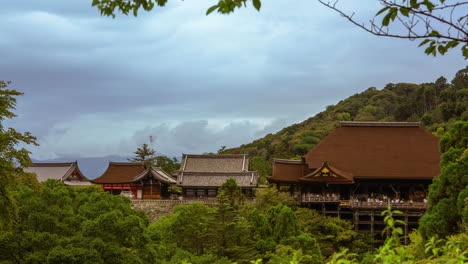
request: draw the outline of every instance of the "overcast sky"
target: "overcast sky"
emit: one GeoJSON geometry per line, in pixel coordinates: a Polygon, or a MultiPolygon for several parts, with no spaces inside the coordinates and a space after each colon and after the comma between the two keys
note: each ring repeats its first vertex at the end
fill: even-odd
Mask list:
{"type": "MultiPolygon", "coordinates": [[[[91,6],[91,1],[75,0],[3,1],[0,13],[0,80],[12,80],[12,88],[26,93],[18,101],[17,112],[19,116],[6,124],[22,131],[29,131],[39,138],[40,147],[32,148],[34,159],[46,159],[66,156],[96,157],[108,155],[128,156],[152,134],[155,148],[159,153],[177,157],[184,153],[214,152],[223,145],[231,147],[246,143],[314,115],[330,105],[372,86],[379,88],[390,82],[431,82],[442,75],[451,80],[456,71],[467,66],[458,49],[442,57],[428,57],[415,43],[404,40],[381,38],[367,34],[315,1],[297,0],[280,1],[264,0],[261,13],[252,8],[242,9],[228,16],[215,14],[205,16],[206,9],[217,1],[188,0],[184,1],[170,0],[167,6],[141,15],[137,18],[118,15],[115,19],[100,16],[99,11],[91,6]]],[[[357,16],[368,20],[379,8],[375,1],[369,0],[365,7],[343,7],[357,12],[357,16]]]]}

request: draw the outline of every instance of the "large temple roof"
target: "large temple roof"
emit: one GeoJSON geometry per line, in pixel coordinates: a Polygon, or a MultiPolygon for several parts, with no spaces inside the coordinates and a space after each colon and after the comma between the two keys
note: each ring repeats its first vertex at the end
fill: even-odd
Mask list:
{"type": "Polygon", "coordinates": [[[248,170],[249,166],[249,160],[248,155],[203,155],[183,154],[183,156],[180,170],[177,173],[177,185],[185,187],[219,187],[228,179],[232,177],[242,187],[256,187],[258,183],[258,172],[248,170]]]}
{"type": "Polygon", "coordinates": [[[91,181],[94,183],[101,184],[116,184],[131,183],[140,181],[148,177],[152,178],[165,183],[172,184],[176,181],[159,167],[154,167],[146,169],[143,163],[123,162],[109,162],[109,165],[106,171],[99,177],[91,181]]]}
{"type": "Polygon", "coordinates": [[[293,167],[298,165],[274,162],[272,181],[281,181],[286,178],[291,182],[307,175],[323,166],[325,161],[343,174],[352,175],[354,179],[434,179],[440,172],[439,164],[440,156],[438,145],[439,139],[419,126],[419,123],[409,122],[341,122],[339,127],[302,158],[308,171],[301,174],[295,174],[293,167]]]}
{"type": "Polygon", "coordinates": [[[91,184],[87,178],[83,175],[79,169],[76,161],[74,162],[48,163],[34,163],[29,167],[24,169],[24,172],[35,173],[38,181],[43,182],[47,181],[48,179],[52,179],[62,181],[67,185],[89,185],[91,184]]]}

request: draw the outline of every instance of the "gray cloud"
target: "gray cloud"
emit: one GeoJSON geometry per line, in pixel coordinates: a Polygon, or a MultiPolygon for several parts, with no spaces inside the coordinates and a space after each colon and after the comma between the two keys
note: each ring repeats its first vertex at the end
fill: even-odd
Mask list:
{"type": "MultiPolygon", "coordinates": [[[[236,146],[304,119],[349,96],[372,86],[381,87],[390,82],[429,82],[444,74],[449,80],[466,63],[456,51],[439,58],[426,57],[416,43],[375,37],[361,31],[315,1],[265,1],[260,14],[251,8],[239,10],[228,16],[216,15],[204,16],[205,11],[213,1],[169,1],[168,6],[135,18],[119,16],[115,19],[101,17],[88,1],[69,1],[47,0],[36,3],[22,0],[6,2],[0,13],[0,30],[0,79],[12,80],[15,88],[26,93],[18,102],[18,118],[8,123],[24,131],[28,130],[39,137],[41,147],[34,149],[34,156],[75,155],[126,155],[151,134],[157,138],[158,147],[162,152],[173,155],[188,152],[216,151],[221,145],[236,146]]],[[[377,8],[374,0],[371,4],[362,6],[357,14],[364,19],[371,17],[377,8]]],[[[355,5],[346,2],[344,8],[352,11],[355,5]]]]}

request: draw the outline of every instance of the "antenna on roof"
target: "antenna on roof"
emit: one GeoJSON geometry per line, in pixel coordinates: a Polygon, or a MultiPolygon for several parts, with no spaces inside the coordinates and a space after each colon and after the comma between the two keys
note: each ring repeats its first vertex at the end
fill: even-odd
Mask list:
{"type": "Polygon", "coordinates": [[[150,148],[154,150],[153,140],[153,136],[151,135],[149,136],[150,148]]]}

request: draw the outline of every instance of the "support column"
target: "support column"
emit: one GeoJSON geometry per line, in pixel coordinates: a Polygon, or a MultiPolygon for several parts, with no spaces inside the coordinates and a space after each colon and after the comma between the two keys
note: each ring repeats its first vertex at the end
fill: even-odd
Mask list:
{"type": "Polygon", "coordinates": [[[354,212],[354,219],[355,231],[358,232],[359,230],[359,211],[357,210],[355,211],[354,212]]]}
{"type": "Polygon", "coordinates": [[[325,216],[326,214],[326,212],[325,203],[322,203],[322,215],[325,216]]]}
{"type": "Polygon", "coordinates": [[[372,209],[371,212],[371,217],[370,215],[371,219],[370,219],[371,221],[370,227],[371,233],[372,234],[374,234],[374,209],[372,209]]]}

